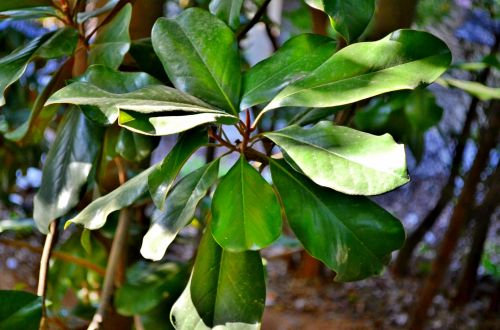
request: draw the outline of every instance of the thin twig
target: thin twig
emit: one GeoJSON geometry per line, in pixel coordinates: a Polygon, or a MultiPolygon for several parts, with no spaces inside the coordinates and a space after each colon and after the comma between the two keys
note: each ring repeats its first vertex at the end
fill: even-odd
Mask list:
{"type": "Polygon", "coordinates": [[[40,329],[45,330],[48,326],[47,320],[46,301],[46,294],[48,275],[50,260],[51,255],[55,240],[57,228],[57,220],[54,220],[49,227],[49,232],[46,237],[42,253],[40,265],[39,278],[37,291],[37,295],[42,298],[42,316],[40,324],[40,329]]]}
{"type": "MultiPolygon", "coordinates": [[[[120,265],[121,254],[125,247],[125,245],[130,219],[127,209],[122,209],[120,213],[118,224],[111,248],[106,269],[100,303],[98,308],[87,330],[95,330],[100,329],[108,309],[111,304],[112,297],[114,289],[115,276],[119,263],[120,265]]],[[[119,175],[120,184],[125,183],[126,177],[125,168],[119,159],[115,159],[119,175]]]]}
{"type": "MultiPolygon", "coordinates": [[[[78,265],[93,271],[97,273],[102,276],[106,275],[105,274],[105,269],[83,258],[76,257],[66,253],[59,251],[52,251],[50,258],[57,259],[78,265]]],[[[33,246],[26,242],[14,240],[0,240],[0,244],[13,247],[24,248],[34,253],[41,254],[43,253],[43,248],[39,247],[33,246]]]]}
{"type": "Polygon", "coordinates": [[[244,26],[242,30],[238,32],[237,37],[238,41],[239,40],[243,39],[250,29],[254,26],[259,22],[266,11],[269,4],[271,0],[266,0],[262,5],[257,11],[250,22],[244,26]]]}

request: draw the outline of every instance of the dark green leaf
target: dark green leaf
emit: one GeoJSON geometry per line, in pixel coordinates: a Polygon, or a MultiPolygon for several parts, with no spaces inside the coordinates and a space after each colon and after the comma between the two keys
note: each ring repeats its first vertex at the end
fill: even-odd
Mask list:
{"type": "Polygon", "coordinates": [[[264,310],[265,294],[265,284],[263,266],[259,253],[255,251],[248,251],[237,253],[224,250],[214,241],[208,227],[202,238],[193,270],[190,282],[179,299],[172,308],[171,317],[177,329],[254,329],[260,329],[260,321],[264,310]]]}
{"type": "Polygon", "coordinates": [[[39,230],[43,233],[47,233],[49,224],[66,213],[80,201],[79,197],[81,188],[85,185],[98,152],[101,138],[101,130],[88,121],[85,116],[75,109],[70,109],[61,124],[54,142],[49,151],[43,169],[41,186],[34,199],[34,207],[33,216],[39,230]]]}
{"type": "Polygon", "coordinates": [[[191,8],[186,10],[175,19],[168,19],[160,18],[155,24],[152,31],[152,40],[154,48],[163,65],[168,76],[176,88],[193,95],[219,108],[234,114],[238,113],[241,78],[240,67],[240,61],[237,42],[231,30],[221,21],[206,11],[196,8],[191,8]]]}
{"type": "Polygon", "coordinates": [[[11,10],[34,7],[47,6],[52,6],[52,1],[50,0],[2,0],[0,3],[0,12],[11,10]]]}
{"type": "Polygon", "coordinates": [[[69,27],[64,28],[60,29],[47,40],[37,51],[36,55],[40,57],[48,59],[71,55],[75,51],[78,41],[78,32],[76,29],[69,27]]]}
{"type": "Polygon", "coordinates": [[[182,286],[186,284],[187,274],[186,269],[178,264],[172,263],[152,263],[138,262],[127,269],[126,282],[117,290],[114,302],[118,312],[122,315],[130,316],[147,313],[157,306],[163,301],[172,295],[176,296],[180,294],[182,290],[182,286]]]}
{"type": "Polygon", "coordinates": [[[8,291],[0,290],[0,301],[2,302],[0,305],[0,329],[6,329],[4,330],[12,329],[35,330],[39,329],[40,322],[42,315],[42,298],[30,293],[21,291],[8,291]]]}
{"type": "Polygon", "coordinates": [[[327,37],[311,34],[303,34],[289,40],[275,53],[269,58],[259,63],[250,69],[243,77],[243,94],[240,108],[243,109],[259,104],[269,102],[279,92],[288,85],[293,82],[306,76],[333,55],[336,45],[334,40],[327,37]]]}
{"type": "Polygon", "coordinates": [[[28,119],[20,126],[14,130],[3,135],[8,139],[17,142],[20,144],[35,144],[41,141],[44,135],[45,129],[55,115],[57,110],[57,106],[44,106],[48,98],[57,90],[65,85],[66,80],[71,78],[72,75],[73,61],[68,59],[53,76],[49,83],[37,97],[34,103],[28,119]]]}
{"type": "Polygon", "coordinates": [[[337,273],[335,279],[339,281],[353,281],[362,279],[372,275],[379,274],[390,259],[391,252],[401,247],[405,237],[404,230],[400,222],[390,214],[364,196],[348,196],[326,188],[319,187],[289,167],[285,162],[271,160],[271,169],[273,181],[281,197],[288,221],[295,234],[310,254],[320,260],[337,273]]]}
{"type": "Polygon", "coordinates": [[[284,106],[327,107],[347,104],[391,91],[415,88],[420,85],[430,83],[439,77],[446,69],[451,61],[451,54],[446,44],[429,33],[410,30],[397,30],[380,41],[359,43],[348,46],[336,53],[332,57],[306,77],[291,84],[281,91],[261,113],[284,106]]]}
{"type": "Polygon", "coordinates": [[[209,188],[214,184],[218,177],[219,163],[219,158],[217,160],[198,169],[185,176],[172,190],[165,202],[165,210],[156,213],[153,218],[151,226],[143,239],[141,253],[144,258],[155,260],[160,260],[180,230],[190,223],[194,216],[196,208],[200,200],[206,195],[209,188]]]}
{"type": "Polygon", "coordinates": [[[349,43],[350,43],[357,39],[364,31],[370,22],[375,10],[375,0],[356,0],[352,1],[336,0],[305,0],[309,5],[315,8],[326,12],[330,17],[333,28],[349,43]]]}
{"type": "Polygon", "coordinates": [[[208,137],[205,131],[200,129],[194,129],[181,135],[175,146],[163,160],[161,164],[148,178],[148,184],[150,193],[155,204],[159,209],[163,209],[164,207],[165,200],[177,176],[185,163],[195,151],[208,142],[208,137]]]}
{"type": "Polygon", "coordinates": [[[133,40],[129,52],[137,64],[140,70],[144,71],[158,79],[168,85],[170,85],[169,80],[164,70],[158,70],[159,67],[162,67],[162,64],[155,52],[150,38],[143,38],[145,39],[133,40]]]}
{"type": "Polygon", "coordinates": [[[89,58],[89,63],[94,64],[102,64],[116,70],[122,62],[125,55],[130,47],[129,25],[132,13],[132,5],[129,3],[123,7],[117,15],[101,29],[100,29],[94,42],[90,47],[89,58]]]}
{"type": "Polygon", "coordinates": [[[116,152],[120,155],[125,159],[134,162],[140,162],[146,159],[157,145],[153,138],[139,134],[128,131],[129,130],[122,129],[119,134],[118,141],[116,145],[116,152]]]}
{"type": "Polygon", "coordinates": [[[240,16],[241,8],[244,0],[212,0],[209,6],[210,12],[225,22],[234,30],[240,25],[240,16]]]}
{"type": "Polygon", "coordinates": [[[237,252],[247,250],[257,250],[268,246],[278,238],[281,232],[281,213],[279,203],[273,189],[255,169],[242,157],[221,180],[214,194],[212,205],[212,232],[215,239],[224,249],[237,252]]]}
{"type": "Polygon", "coordinates": [[[109,123],[113,123],[118,117],[120,110],[130,110],[147,114],[171,112],[174,111],[184,111],[188,114],[199,113],[204,113],[223,114],[223,112],[214,109],[210,106],[199,99],[167,86],[157,85],[148,86],[132,92],[116,94],[108,92],[89,83],[75,82],[52,95],[46,104],[47,105],[59,103],[65,103],[81,105],[92,105],[98,107],[109,123]]]}
{"type": "Polygon", "coordinates": [[[336,106],[338,107],[322,108],[308,108],[300,112],[294,117],[290,120],[289,125],[296,124],[301,126],[305,126],[311,124],[317,123],[318,121],[326,118],[330,116],[346,109],[346,106],[336,106]]]}
{"type": "Polygon", "coordinates": [[[95,200],[85,208],[74,218],[68,221],[65,226],[67,226],[71,223],[81,224],[87,229],[93,230],[101,228],[105,223],[109,214],[116,211],[131,205],[140,198],[145,196],[147,191],[147,178],[152,171],[154,171],[157,166],[153,165],[111,192],[95,200]]]}
{"type": "Polygon", "coordinates": [[[303,128],[296,125],[274,132],[265,133],[265,135],[281,147],[301,170],[306,175],[319,185],[331,188],[341,192],[349,194],[372,195],[384,193],[404,184],[409,180],[406,171],[406,163],[404,146],[395,143],[390,135],[377,136],[361,132],[347,127],[337,126],[324,120],[311,128],[303,128]]]}
{"type": "Polygon", "coordinates": [[[5,99],[3,95],[6,88],[19,79],[25,71],[28,64],[37,51],[54,33],[48,33],[31,41],[27,44],[20,47],[15,50],[10,54],[0,60],[0,106],[5,105],[5,99]]]}

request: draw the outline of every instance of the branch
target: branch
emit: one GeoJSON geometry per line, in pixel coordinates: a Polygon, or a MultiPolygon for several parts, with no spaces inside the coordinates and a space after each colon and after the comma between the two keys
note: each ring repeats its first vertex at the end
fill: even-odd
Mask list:
{"type": "Polygon", "coordinates": [[[39,278],[37,291],[37,295],[42,298],[42,316],[40,324],[40,329],[44,330],[48,328],[47,320],[46,301],[46,293],[48,274],[49,268],[50,258],[54,244],[55,238],[57,234],[57,220],[55,220],[50,224],[49,231],[46,237],[44,247],[43,247],[40,265],[39,278]]]}
{"type": "Polygon", "coordinates": [[[260,21],[266,10],[271,0],[266,0],[262,5],[257,11],[250,22],[243,27],[241,31],[239,31],[237,35],[237,39],[239,40],[243,39],[250,29],[254,26],[260,21]]]}

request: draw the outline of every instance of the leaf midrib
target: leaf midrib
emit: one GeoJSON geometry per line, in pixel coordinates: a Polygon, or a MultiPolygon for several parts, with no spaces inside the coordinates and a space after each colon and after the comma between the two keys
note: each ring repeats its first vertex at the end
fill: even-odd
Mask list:
{"type": "Polygon", "coordinates": [[[336,215],[332,212],[328,206],[324,204],[322,200],[320,199],[300,181],[297,179],[288,171],[278,163],[279,162],[274,161],[274,165],[281,168],[281,170],[285,173],[300,185],[306,191],[316,200],[319,205],[329,211],[327,212],[334,215],[333,218],[338,220],[338,224],[339,223],[349,232],[350,232],[357,242],[365,249],[367,253],[373,257],[383,266],[385,265],[382,259],[375,255],[367,245],[361,240],[349,226],[336,215]]]}
{"type": "Polygon", "coordinates": [[[195,50],[196,54],[204,65],[207,70],[210,74],[211,79],[213,80],[228,104],[230,108],[234,115],[238,115],[238,112],[233,105],[227,94],[225,92],[209,66],[207,64],[205,60],[201,55],[200,51],[196,46],[191,40],[186,32],[183,28],[181,24],[180,24],[175,20],[171,21],[178,26],[183,34],[189,42],[193,49],[195,50]]]}
{"type": "Polygon", "coordinates": [[[397,178],[405,178],[401,176],[395,174],[398,172],[391,172],[369,166],[346,157],[333,151],[331,151],[320,146],[313,144],[309,142],[300,140],[284,134],[277,132],[273,132],[265,135],[275,135],[280,136],[285,139],[305,145],[315,149],[318,149],[328,154],[332,154],[337,157],[345,160],[345,161],[354,163],[361,167],[365,167],[378,172],[385,173],[397,178]]]}

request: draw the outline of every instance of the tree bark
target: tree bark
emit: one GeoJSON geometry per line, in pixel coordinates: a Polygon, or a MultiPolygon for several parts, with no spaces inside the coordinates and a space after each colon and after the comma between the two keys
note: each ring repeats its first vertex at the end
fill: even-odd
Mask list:
{"type": "Polygon", "coordinates": [[[372,40],[378,40],[397,29],[410,27],[413,22],[415,16],[418,0],[378,0],[374,17],[373,22],[367,34],[367,39],[372,40]]]}
{"type": "Polygon", "coordinates": [[[496,209],[499,205],[498,197],[500,194],[500,166],[498,166],[491,178],[488,191],[483,201],[480,206],[476,208],[479,211],[475,214],[476,224],[470,251],[468,257],[457,287],[457,293],[452,302],[453,306],[461,306],[469,301],[476,283],[477,277],[477,270],[479,266],[483,252],[489,228],[496,209]]]}
{"type": "Polygon", "coordinates": [[[489,114],[488,126],[481,132],[478,151],[471,169],[465,179],[464,186],[451,216],[447,230],[438,251],[437,255],[432,264],[431,272],[425,282],[420,294],[410,323],[409,330],[418,330],[423,329],[427,313],[438,290],[442,283],[453,253],[471,208],[474,201],[478,183],[481,175],[488,162],[490,150],[497,144],[500,136],[500,102],[494,101],[486,112],[489,114]]]}

